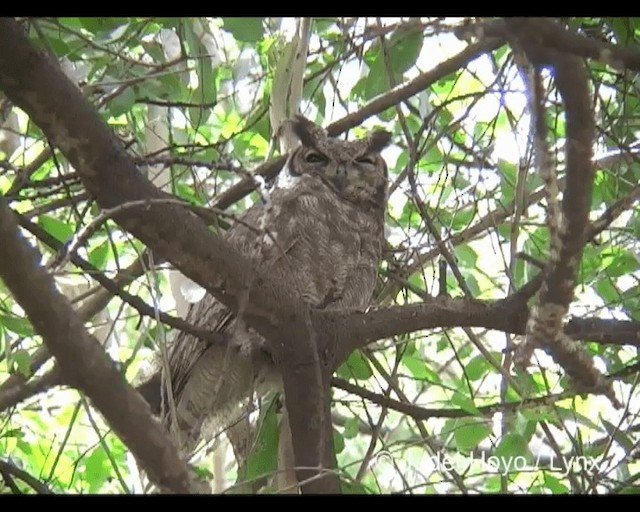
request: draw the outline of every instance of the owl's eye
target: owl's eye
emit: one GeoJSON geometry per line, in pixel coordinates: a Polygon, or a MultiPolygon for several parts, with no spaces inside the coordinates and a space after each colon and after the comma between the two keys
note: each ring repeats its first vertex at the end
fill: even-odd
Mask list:
{"type": "Polygon", "coordinates": [[[363,156],[356,159],[356,162],[360,164],[364,164],[373,165],[375,164],[375,160],[373,157],[369,156],[363,156]]]}
{"type": "Polygon", "coordinates": [[[315,152],[310,152],[305,156],[305,160],[307,163],[311,163],[315,164],[320,163],[325,163],[327,162],[327,158],[323,155],[319,153],[315,152]]]}

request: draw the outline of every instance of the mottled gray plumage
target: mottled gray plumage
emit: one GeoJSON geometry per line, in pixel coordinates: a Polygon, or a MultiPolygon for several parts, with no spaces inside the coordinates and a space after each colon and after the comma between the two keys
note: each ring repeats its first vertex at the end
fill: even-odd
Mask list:
{"type": "MultiPolygon", "coordinates": [[[[297,116],[290,125],[302,144],[291,155],[270,193],[267,203],[254,205],[242,217],[243,223],[237,223],[224,234],[228,240],[275,279],[296,290],[311,307],[336,309],[349,308],[364,309],[369,305],[382,252],[387,186],[387,167],[379,152],[388,144],[390,136],[385,132],[374,132],[368,138],[354,142],[328,138],[325,131],[303,117],[297,116]]],[[[177,423],[172,422],[165,394],[163,401],[163,417],[169,427],[178,427],[183,448],[189,452],[201,436],[203,426],[212,421],[219,428],[255,390],[259,392],[278,385],[280,378],[264,347],[264,339],[236,319],[230,311],[209,294],[191,308],[186,319],[191,323],[212,329],[228,337],[228,346],[209,345],[189,334],[179,332],[170,349],[169,363],[170,385],[176,407],[177,423]]]]}

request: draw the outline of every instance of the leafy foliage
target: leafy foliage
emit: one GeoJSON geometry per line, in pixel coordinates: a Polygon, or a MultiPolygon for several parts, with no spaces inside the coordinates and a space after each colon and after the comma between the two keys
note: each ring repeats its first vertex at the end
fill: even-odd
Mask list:
{"type": "MultiPolygon", "coordinates": [[[[615,388],[626,407],[618,412],[600,395],[579,394],[548,355],[537,351],[527,374],[511,369],[512,349],[523,338],[510,333],[455,327],[383,339],[351,355],[335,374],[355,387],[333,389],[334,440],[345,493],[517,492],[550,493],[638,492],[638,339],[613,333],[606,340],[595,330],[581,338],[599,367],[616,378],[615,388]]],[[[374,299],[376,305],[411,304],[437,294],[497,301],[532,281],[550,257],[542,180],[536,175],[526,95],[510,46],[475,56],[418,91],[371,111],[353,134],[378,126],[393,132],[393,146],[386,151],[391,187],[387,220],[388,248],[374,299]]],[[[32,42],[53,55],[137,160],[140,170],[168,191],[193,204],[211,206],[253,169],[274,156],[268,113],[273,77],[292,20],[271,18],[173,19],[166,18],[57,18],[25,21],[32,42]]],[[[0,282],[0,492],[124,493],[150,491],[127,449],[83,396],[44,379],[52,365],[22,310],[0,282]],[[26,382],[33,386],[24,399],[11,402],[7,397],[26,382]]],[[[640,101],[633,73],[588,60],[598,138],[591,221],[604,227],[585,246],[572,313],[573,317],[633,322],[630,328],[639,331],[638,182],[637,137],[640,101]]],[[[454,34],[460,20],[314,19],[300,111],[325,126],[380,100],[456,55],[468,45],[454,34]]],[[[69,245],[101,214],[69,165],[21,111],[3,99],[0,135],[0,188],[22,220],[24,232],[43,254],[45,266],[63,260],[69,245]]],[[[97,294],[91,273],[100,272],[110,279],[136,261],[145,248],[109,219],[96,225],[76,253],[90,264],[84,270],[67,262],[56,273],[57,282],[130,382],[137,378],[170,330],[117,296],[94,311],[91,302],[97,294]]],[[[240,469],[225,436],[219,436],[193,459],[201,475],[213,477],[217,491],[267,478],[264,489],[271,491],[278,455],[277,415],[266,408],[249,418],[260,435],[240,469]]],[[[573,32],[635,50],[640,36],[640,22],[635,18],[574,18],[562,22],[573,32]]],[[[157,264],[128,283],[128,291],[161,311],[176,312],[165,265],[157,264]]],[[[546,118],[560,180],[564,177],[565,118],[551,75],[544,74],[546,118]]],[[[227,209],[233,216],[260,198],[256,192],[236,201],[227,209]]]]}

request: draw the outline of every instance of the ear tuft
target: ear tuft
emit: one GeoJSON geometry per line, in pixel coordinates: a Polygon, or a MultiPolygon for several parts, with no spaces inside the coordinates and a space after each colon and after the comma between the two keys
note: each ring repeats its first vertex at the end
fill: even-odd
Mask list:
{"type": "Polygon", "coordinates": [[[375,131],[368,136],[368,143],[369,151],[379,153],[390,143],[391,139],[391,133],[387,131],[379,130],[375,131]]]}
{"type": "Polygon", "coordinates": [[[301,115],[295,115],[290,121],[292,130],[295,135],[303,145],[315,147],[319,138],[326,138],[326,133],[322,128],[303,116],[301,115]]]}

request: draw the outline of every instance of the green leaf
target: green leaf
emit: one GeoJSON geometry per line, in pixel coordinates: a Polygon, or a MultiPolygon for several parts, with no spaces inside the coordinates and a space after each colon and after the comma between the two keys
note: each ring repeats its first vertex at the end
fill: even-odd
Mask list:
{"type": "Polygon", "coordinates": [[[38,223],[40,226],[57,240],[64,243],[68,241],[73,237],[75,230],[72,226],[54,217],[47,215],[43,215],[39,217],[38,223]]]}
{"type": "Polygon", "coordinates": [[[569,488],[565,485],[557,478],[548,472],[550,471],[545,471],[543,476],[544,482],[544,486],[548,489],[554,494],[566,494],[569,492],[569,488]]]}
{"type": "Polygon", "coordinates": [[[422,48],[424,36],[422,30],[416,29],[405,31],[397,31],[391,36],[388,50],[388,56],[394,73],[400,75],[415,64],[422,48]]]}
{"type": "Polygon", "coordinates": [[[178,74],[169,74],[167,75],[162,75],[156,79],[158,81],[149,81],[149,84],[156,83],[158,89],[157,96],[161,98],[170,98],[175,101],[188,101],[191,92],[178,74]]]}
{"type": "Polygon", "coordinates": [[[384,63],[383,55],[380,53],[378,58],[374,61],[370,67],[369,72],[366,78],[364,86],[364,99],[371,99],[376,96],[377,96],[389,88],[389,82],[388,73],[384,63]]]}
{"type": "Polygon", "coordinates": [[[452,217],[451,222],[451,230],[456,231],[462,230],[466,228],[471,224],[474,217],[474,211],[467,209],[455,211],[452,217]]]}
{"type": "Polygon", "coordinates": [[[19,439],[22,439],[25,435],[25,434],[22,429],[18,428],[14,428],[16,429],[8,429],[5,431],[0,431],[0,438],[7,438],[11,437],[19,439]]]}
{"type": "Polygon", "coordinates": [[[245,470],[242,481],[247,481],[256,479],[277,469],[277,457],[279,438],[279,433],[277,417],[274,407],[268,407],[259,424],[258,436],[255,442],[255,449],[247,459],[245,470]]]}
{"type": "Polygon", "coordinates": [[[480,413],[473,401],[470,397],[460,392],[455,391],[451,399],[451,403],[461,408],[465,411],[471,414],[476,415],[480,415],[480,413]]]}
{"type": "Polygon", "coordinates": [[[24,349],[17,349],[12,353],[11,358],[12,362],[16,365],[18,371],[23,377],[28,378],[32,375],[31,366],[31,357],[28,351],[24,349]]]}
{"type": "MultiPolygon", "coordinates": [[[[258,108],[254,113],[247,121],[247,125],[253,126],[253,131],[262,137],[265,141],[269,141],[271,137],[270,130],[270,126],[269,119],[264,110],[258,108]]],[[[265,103],[268,105],[268,102],[265,103]]]]}
{"type": "Polygon", "coordinates": [[[435,383],[441,383],[440,379],[438,375],[428,368],[424,361],[420,358],[406,355],[402,358],[402,362],[413,375],[417,379],[424,380],[435,383]]]}
{"type": "Polygon", "coordinates": [[[188,49],[189,56],[195,60],[195,69],[198,79],[198,84],[195,90],[191,91],[188,101],[197,105],[188,107],[189,119],[193,128],[198,129],[206,124],[210,117],[217,97],[216,78],[216,72],[213,68],[211,58],[208,54],[208,50],[204,45],[201,37],[195,32],[193,23],[186,21],[183,24],[186,44],[188,49]]]}
{"type": "Polygon", "coordinates": [[[370,378],[373,374],[368,361],[366,360],[361,351],[358,350],[352,353],[344,364],[340,368],[338,371],[339,376],[346,379],[353,378],[357,380],[365,380],[370,378]]]}
{"type": "Polygon", "coordinates": [[[108,110],[111,116],[115,118],[130,111],[135,102],[136,96],[132,87],[127,87],[110,101],[108,105],[108,110]]]}
{"type": "Polygon", "coordinates": [[[558,420],[554,411],[543,407],[537,408],[523,409],[519,412],[524,418],[533,423],[538,422],[550,422],[554,423],[558,420]]]}
{"type": "Polygon", "coordinates": [[[0,314],[0,323],[8,330],[17,334],[22,337],[28,337],[34,334],[33,328],[31,324],[27,318],[22,318],[11,315],[0,314]]]}
{"type": "Polygon", "coordinates": [[[539,421],[532,421],[527,418],[519,412],[515,414],[515,419],[513,427],[513,432],[520,434],[524,438],[527,443],[531,441],[537,429],[539,421]]]}
{"type": "Polygon", "coordinates": [[[524,456],[529,457],[530,455],[528,448],[528,444],[526,440],[522,435],[514,433],[507,433],[495,450],[495,456],[505,461],[512,460],[518,457],[524,456]]]}
{"type": "Polygon", "coordinates": [[[23,440],[21,435],[16,443],[16,445],[17,449],[25,455],[30,458],[34,453],[34,449],[36,445],[34,444],[29,443],[23,440]]]}
{"type": "Polygon", "coordinates": [[[206,480],[211,480],[214,478],[214,474],[207,468],[203,466],[194,466],[194,471],[201,479],[206,480]]]}
{"type": "Polygon", "coordinates": [[[516,165],[505,160],[499,159],[498,162],[498,169],[500,174],[502,198],[504,202],[511,202],[514,200],[517,177],[517,173],[518,171],[516,165]]]}
{"type": "Polygon", "coordinates": [[[71,49],[67,43],[61,39],[53,37],[47,39],[51,47],[56,54],[61,57],[66,57],[71,53],[71,49]]]}
{"type": "Polygon", "coordinates": [[[478,380],[484,376],[492,368],[490,364],[483,355],[476,355],[465,367],[465,373],[467,377],[470,381],[474,381],[478,380]]]}
{"type": "Polygon", "coordinates": [[[79,21],[83,28],[89,32],[94,33],[94,34],[104,29],[104,19],[100,18],[93,18],[79,18],[79,21]]]}
{"type": "Polygon", "coordinates": [[[458,259],[462,262],[463,266],[470,268],[474,268],[477,262],[478,256],[475,250],[468,245],[461,245],[455,248],[455,253],[458,259]]]}
{"type": "MultiPolygon", "coordinates": [[[[145,50],[148,55],[154,62],[161,63],[165,62],[166,58],[162,46],[157,41],[153,40],[154,41],[142,41],[141,45],[145,50]]],[[[154,95],[159,95],[163,93],[158,86],[159,82],[155,80],[149,80],[143,82],[139,85],[142,91],[155,89],[154,95]]]]}
{"type": "Polygon", "coordinates": [[[264,31],[262,22],[263,18],[223,18],[223,29],[231,33],[237,41],[248,42],[255,42],[260,41],[263,37],[264,31]]]}
{"type": "Polygon", "coordinates": [[[104,269],[107,257],[109,253],[109,245],[108,241],[104,241],[104,242],[96,247],[90,251],[89,256],[89,262],[97,268],[100,269],[104,269]]]}
{"type": "Polygon", "coordinates": [[[88,493],[96,493],[102,486],[110,475],[108,458],[103,448],[99,446],[87,457],[84,460],[84,465],[85,471],[84,473],[85,479],[89,485],[88,493]]]}
{"type": "Polygon", "coordinates": [[[351,90],[350,94],[350,98],[356,100],[360,100],[365,98],[366,90],[366,86],[369,74],[368,74],[359,79],[351,90]]]}
{"type": "Polygon", "coordinates": [[[636,444],[629,436],[618,427],[601,417],[600,419],[605,428],[610,436],[627,452],[625,453],[630,453],[635,450],[636,444]]]}
{"type": "Polygon", "coordinates": [[[203,56],[199,68],[199,82],[198,86],[191,96],[191,102],[201,105],[189,107],[189,116],[192,126],[197,129],[207,123],[213,111],[217,96],[217,92],[215,78],[216,73],[213,69],[211,60],[203,56]]]}
{"type": "Polygon", "coordinates": [[[620,297],[619,291],[617,289],[611,281],[611,279],[605,274],[597,283],[595,288],[598,294],[603,299],[605,303],[613,303],[617,302],[620,297]]]}
{"type": "Polygon", "coordinates": [[[627,47],[629,43],[633,41],[633,37],[631,34],[633,30],[632,28],[632,24],[628,18],[610,18],[609,21],[610,26],[611,26],[616,38],[616,44],[623,47],[627,47]]]}
{"type": "Polygon", "coordinates": [[[72,28],[76,30],[80,29],[82,27],[82,23],[80,18],[74,17],[60,17],[59,16],[58,21],[61,25],[72,28]]]}
{"type": "Polygon", "coordinates": [[[638,269],[640,265],[638,261],[632,253],[628,250],[622,249],[624,250],[618,250],[612,251],[614,256],[610,264],[606,265],[605,270],[608,276],[612,278],[630,274],[638,269]]]}
{"type": "MultiPolygon", "coordinates": [[[[369,72],[364,81],[363,95],[365,99],[370,99],[380,94],[388,89],[392,83],[397,84],[402,78],[402,74],[415,64],[423,43],[423,34],[421,30],[413,29],[409,30],[401,30],[394,32],[385,45],[385,53],[379,44],[365,54],[365,60],[369,68],[369,72]],[[393,75],[391,81],[389,75],[390,71],[393,75]]],[[[353,89],[355,95],[363,88],[359,84],[353,89]]]]}
{"type": "Polygon", "coordinates": [[[359,424],[360,420],[356,417],[350,417],[345,422],[343,435],[345,439],[349,439],[354,438],[358,434],[359,430],[359,424]]]}
{"type": "MultiPolygon", "coordinates": [[[[462,273],[466,283],[466,284],[473,297],[478,297],[482,294],[475,274],[466,270],[462,273]]],[[[451,281],[448,284],[448,290],[458,290],[459,284],[454,275],[450,275],[448,281],[451,281]]]]}
{"type": "Polygon", "coordinates": [[[500,475],[490,475],[484,483],[485,487],[487,493],[497,493],[501,491],[502,485],[502,481],[500,475]]]}
{"type": "Polygon", "coordinates": [[[344,450],[345,446],[344,437],[341,433],[334,429],[333,432],[333,440],[335,452],[337,454],[339,454],[344,450]]]}
{"type": "Polygon", "coordinates": [[[477,445],[491,434],[491,430],[481,419],[480,421],[467,418],[463,418],[457,421],[457,424],[453,432],[456,446],[460,451],[468,451],[477,447],[477,445]]]}
{"type": "Polygon", "coordinates": [[[350,495],[359,494],[357,495],[366,494],[371,494],[372,492],[363,484],[359,482],[349,480],[341,479],[341,490],[342,494],[352,494],[350,495]]]}

